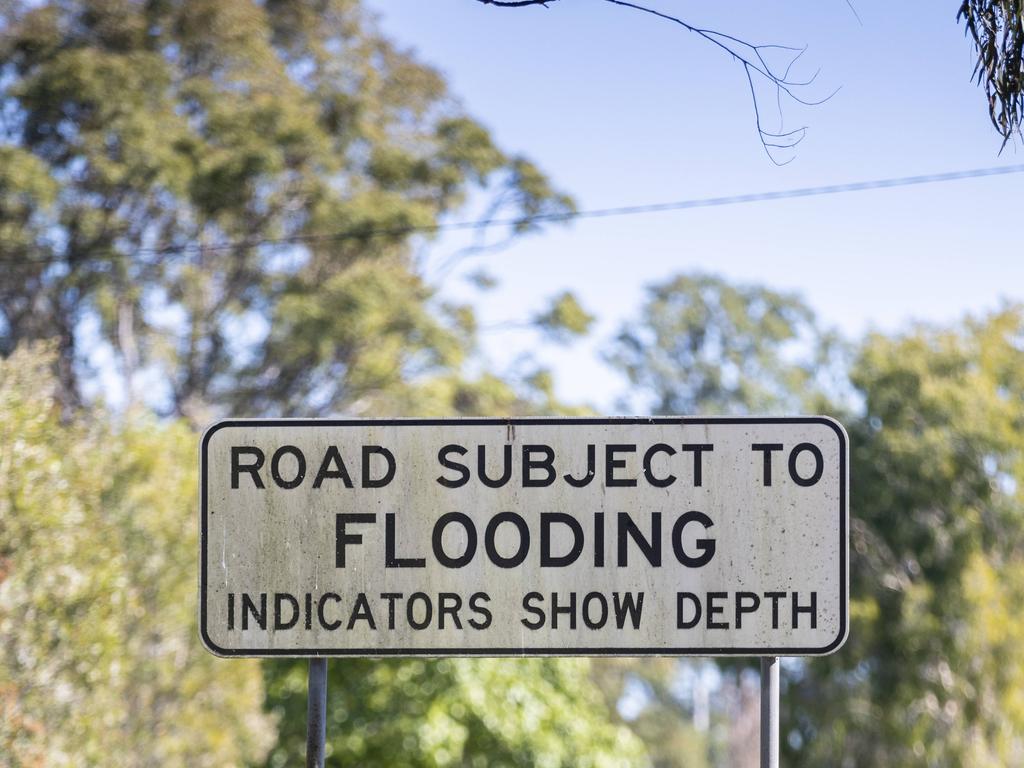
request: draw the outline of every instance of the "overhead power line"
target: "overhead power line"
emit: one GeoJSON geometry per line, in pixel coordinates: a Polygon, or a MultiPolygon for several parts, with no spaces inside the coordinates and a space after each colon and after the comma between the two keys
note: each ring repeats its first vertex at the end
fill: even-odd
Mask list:
{"type": "Polygon", "coordinates": [[[1015,174],[1024,172],[1024,164],[1013,165],[866,181],[727,196],[701,198],[663,203],[592,210],[580,212],[566,218],[598,218],[700,208],[717,207],[767,201],[838,194],[852,192],[938,183],[967,179],[1015,174]]]}
{"type": "MultiPolygon", "coordinates": [[[[353,228],[337,232],[235,241],[211,245],[191,244],[137,249],[133,254],[142,256],[199,253],[274,245],[295,245],[435,233],[486,229],[491,227],[520,226],[525,224],[564,222],[746,204],[940,183],[962,180],[1024,173],[1024,163],[993,167],[817,186],[725,196],[696,198],[649,204],[603,208],[571,212],[552,212],[519,217],[496,217],[467,221],[379,228],[353,228]]],[[[57,262],[63,260],[58,257],[42,259],[21,259],[9,257],[2,260],[35,263],[57,262]]]]}

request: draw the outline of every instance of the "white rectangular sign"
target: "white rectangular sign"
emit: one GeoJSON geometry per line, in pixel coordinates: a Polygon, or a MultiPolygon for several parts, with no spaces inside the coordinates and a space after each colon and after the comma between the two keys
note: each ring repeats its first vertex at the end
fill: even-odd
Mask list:
{"type": "Polygon", "coordinates": [[[204,434],[201,450],[200,630],[207,649],[224,656],[415,655],[813,655],[834,652],[845,641],[848,623],[848,445],[844,428],[829,418],[688,418],[380,420],[239,420],[218,422],[204,434]]]}

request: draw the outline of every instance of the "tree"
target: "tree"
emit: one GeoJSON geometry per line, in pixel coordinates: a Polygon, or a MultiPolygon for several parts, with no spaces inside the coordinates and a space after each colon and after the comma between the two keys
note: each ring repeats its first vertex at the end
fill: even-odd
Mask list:
{"type": "Polygon", "coordinates": [[[0,363],[0,570],[0,762],[11,767],[30,766],[241,766],[262,758],[273,741],[274,719],[261,711],[262,685],[259,664],[248,659],[225,664],[206,653],[196,641],[195,578],[196,527],[191,507],[198,488],[194,468],[195,436],[182,424],[158,424],[153,418],[134,414],[115,427],[105,419],[78,415],[70,422],[61,422],[50,355],[22,348],[0,363]]]}
{"type": "MultiPolygon", "coordinates": [[[[964,22],[966,32],[973,41],[978,56],[973,78],[985,91],[991,122],[1003,139],[1003,147],[1015,134],[1023,137],[1024,119],[1024,4],[1019,0],[962,0],[956,19],[964,22]]],[[[831,95],[820,101],[808,100],[800,95],[801,89],[813,83],[815,76],[806,81],[790,79],[790,70],[806,49],[775,45],[755,45],[725,33],[696,26],[679,17],[661,12],[645,4],[615,0],[603,1],[646,13],[678,25],[725,51],[733,60],[741,65],[750,87],[759,138],[770,159],[779,164],[774,151],[794,148],[804,137],[807,128],[775,132],[768,131],[763,127],[759,98],[755,84],[767,85],[777,99],[784,97],[799,104],[814,105],[827,101],[831,95]],[[790,53],[782,68],[773,67],[763,55],[772,48],[790,53]]],[[[548,6],[558,0],[476,0],[482,4],[510,8],[548,6]]],[[[851,11],[857,15],[854,5],[847,0],[851,11]]]]}
{"type": "MultiPolygon", "coordinates": [[[[711,274],[680,274],[648,288],[646,300],[635,319],[625,322],[605,353],[606,360],[626,376],[629,386],[624,405],[630,411],[666,415],[712,415],[786,413],[818,410],[824,392],[837,390],[830,374],[841,365],[843,348],[834,335],[819,330],[813,311],[798,297],[755,285],[738,285],[711,274]]],[[[679,678],[684,672],[698,680],[703,666],[700,662],[658,663],[646,660],[623,666],[618,677],[605,678],[605,687],[615,699],[631,686],[643,686],[645,702],[633,726],[645,739],[658,765],[686,768],[714,758],[716,764],[741,765],[756,757],[756,746],[746,733],[733,733],[731,726],[751,720],[756,703],[749,693],[745,661],[719,663],[723,674],[714,715],[723,726],[711,734],[694,733],[691,723],[696,720],[694,692],[680,696],[679,678]],[[691,746],[686,752],[668,746],[681,742],[691,746]]]]}
{"type": "MultiPolygon", "coordinates": [[[[545,659],[332,660],[331,699],[328,739],[330,765],[401,766],[412,768],[438,768],[466,766],[520,768],[615,768],[647,765],[643,747],[627,727],[610,723],[604,703],[589,676],[590,660],[545,659]]],[[[281,714],[282,734],[268,764],[276,766],[299,764],[304,752],[305,666],[279,666],[272,680],[272,698],[281,714]]]]}
{"type": "MultiPolygon", "coordinates": [[[[783,683],[783,747],[787,764],[797,766],[1011,766],[1024,751],[1024,655],[1015,639],[1023,629],[1017,607],[1024,592],[1021,485],[1024,455],[1024,308],[1017,306],[946,329],[921,327],[896,337],[869,335],[844,367],[842,356],[823,369],[817,356],[794,358],[793,339],[825,339],[810,311],[797,300],[756,286],[732,286],[713,278],[685,276],[653,288],[640,320],[625,327],[609,355],[658,408],[727,412],[754,409],[820,410],[840,415],[850,432],[852,449],[851,580],[851,626],[848,644],[836,654],[786,667],[783,683]],[[847,386],[816,386],[839,378],[839,370],[849,378],[847,386]],[[745,388],[748,379],[768,387],[745,388]]],[[[679,707],[654,695],[649,700],[651,707],[679,707]]],[[[634,674],[651,677],[657,671],[639,666],[634,674]]]]}
{"type": "MultiPolygon", "coordinates": [[[[198,643],[195,602],[195,433],[185,422],[163,423],[134,410],[115,425],[102,413],[62,421],[50,356],[20,349],[0,365],[0,441],[6,448],[0,461],[0,629],[5,639],[0,658],[0,751],[13,765],[220,766],[259,764],[272,746],[267,765],[286,765],[302,760],[305,723],[305,663],[277,661],[263,663],[268,690],[265,704],[257,662],[214,659],[198,643]]],[[[647,765],[643,747],[627,727],[613,722],[591,677],[589,660],[410,660],[337,660],[331,664],[330,729],[331,764],[436,766],[487,765],[609,768],[647,765]]]]}
{"type": "MultiPolygon", "coordinates": [[[[333,659],[329,665],[328,764],[340,766],[435,768],[470,766],[512,768],[616,768],[649,766],[646,746],[615,713],[615,701],[605,699],[597,681],[602,661],[585,659],[461,659],[427,660],[414,659],[333,659]]],[[[559,403],[551,390],[550,376],[541,370],[532,376],[530,397],[524,397],[494,375],[469,383],[456,376],[432,379],[418,387],[401,387],[402,399],[392,400],[389,414],[431,416],[475,415],[502,416],[580,412],[559,403]]],[[[305,750],[306,662],[275,661],[264,665],[268,689],[267,709],[280,723],[279,738],[266,763],[271,768],[299,763],[305,750]]],[[[553,317],[562,306],[569,332],[580,329],[580,315],[589,317],[575,301],[560,295],[543,315],[539,330],[546,335],[563,324],[553,317]]]]}
{"type": "Polygon", "coordinates": [[[949,329],[920,327],[893,339],[873,334],[862,346],[850,374],[865,403],[863,415],[847,422],[851,430],[854,520],[851,529],[851,638],[841,653],[811,663],[790,681],[784,696],[788,711],[787,757],[793,765],[920,766],[998,766],[1015,764],[1024,752],[1024,654],[1017,639],[1024,630],[1018,609],[1024,590],[1021,475],[1024,452],[1024,348],[1024,307],[1009,308],[949,329]]]}
{"type": "MultiPolygon", "coordinates": [[[[127,407],[124,425],[77,427],[97,356],[109,352],[127,384],[128,399],[196,423],[215,413],[510,414],[559,409],[543,370],[513,384],[485,369],[467,377],[462,363],[474,352],[476,321],[468,307],[442,305],[416,257],[418,246],[476,189],[494,196],[488,214],[510,220],[507,236],[534,231],[533,215],[568,213],[572,205],[528,159],[503,153],[449,95],[442,77],[380,35],[356,0],[254,3],[248,0],[9,2],[0,9],[0,130],[0,343],[22,385],[49,389],[39,365],[30,366],[20,351],[37,339],[54,342],[58,379],[52,388],[70,425],[60,425],[53,407],[39,439],[48,471],[75,460],[65,506],[41,507],[48,477],[28,466],[18,491],[37,478],[33,507],[56,533],[78,496],[93,504],[71,547],[51,552],[28,513],[2,518],[4,541],[18,543],[13,575],[2,581],[5,615],[35,610],[40,621],[110,608],[97,594],[131,602],[135,583],[143,596],[125,625],[96,623],[103,663],[91,679],[96,701],[82,706],[83,687],[55,688],[23,659],[39,636],[58,648],[69,672],[84,670],[94,632],[55,634],[33,624],[17,635],[1,670],[4,744],[30,759],[93,765],[126,757],[124,763],[226,765],[262,760],[277,717],[285,717],[270,761],[295,760],[304,726],[304,663],[265,662],[268,696],[261,716],[259,681],[250,662],[216,660],[202,652],[194,630],[194,431],[180,422],[139,421],[127,407]],[[91,589],[87,606],[63,591],[44,600],[40,567],[71,563],[91,589]],[[147,685],[115,658],[123,648],[180,666],[144,668],[158,677],[147,685]],[[98,475],[79,468],[95,454],[98,475]],[[115,487],[96,490],[108,475],[115,487]],[[154,575],[166,558],[175,566],[154,575]],[[173,619],[178,634],[162,634],[173,619]],[[167,484],[147,485],[149,473],[167,484]]],[[[611,723],[581,661],[475,662],[338,662],[331,667],[333,757],[366,765],[643,765],[643,750],[625,727],[611,723]]],[[[547,336],[585,331],[587,315],[565,295],[537,322],[547,336]]],[[[39,427],[28,415],[6,432],[5,447],[39,427]]]]}
{"type": "MultiPolygon", "coordinates": [[[[785,151],[794,149],[806,136],[807,126],[787,130],[784,126],[783,103],[810,106],[819,105],[832,98],[838,90],[821,98],[809,98],[804,91],[816,81],[817,73],[804,80],[790,74],[807,49],[776,44],[756,44],[721,31],[692,24],[680,16],[659,11],[649,5],[621,0],[603,0],[608,3],[650,15],[679,27],[720,51],[741,68],[749,89],[757,134],[766,155],[776,165],[785,165],[792,161],[793,155],[785,157],[785,151]],[[774,130],[767,128],[761,114],[766,107],[775,109],[779,114],[779,128],[774,130]]],[[[548,7],[559,0],[476,0],[482,4],[505,8],[521,8],[529,6],[548,7]]]]}
{"type": "Polygon", "coordinates": [[[974,43],[977,53],[977,61],[974,72],[975,81],[984,89],[992,125],[1003,138],[1003,147],[1015,134],[1020,136],[1024,125],[1024,4],[1019,0],[963,0],[957,15],[964,23],[966,32],[974,43]]]}
{"type": "Polygon", "coordinates": [[[730,764],[725,760],[715,761],[717,740],[710,732],[710,712],[697,712],[703,704],[703,697],[693,695],[694,691],[681,691],[680,678],[690,677],[692,683],[700,684],[701,665],[672,658],[606,658],[594,661],[593,676],[598,685],[623,722],[642,740],[654,768],[709,768],[713,765],[730,764]],[[704,715],[708,715],[707,722],[702,722],[704,715]]]}
{"type": "Polygon", "coordinates": [[[564,291],[552,299],[548,309],[534,317],[533,324],[553,339],[564,343],[586,334],[596,318],[584,309],[573,294],[568,291],[564,291]]]}
{"type": "Polygon", "coordinates": [[[719,277],[700,273],[678,276],[648,288],[647,299],[636,319],[624,325],[605,355],[608,361],[628,377],[630,395],[642,410],[661,415],[761,413],[781,413],[799,409],[825,381],[819,378],[842,352],[834,336],[818,330],[812,311],[797,297],[754,285],[735,285],[719,277]]]}
{"type": "Polygon", "coordinates": [[[457,370],[465,355],[465,329],[443,311],[414,259],[414,245],[459,207],[473,188],[490,188],[515,235],[535,230],[531,215],[567,213],[572,205],[529,160],[501,152],[484,128],[459,109],[440,75],[380,35],[357,0],[134,2],[130,0],[81,0],[75,3],[14,1],[0,9],[0,112],[0,262],[0,352],[34,340],[57,339],[62,400],[79,403],[96,354],[109,351],[127,383],[127,399],[140,396],[160,411],[206,421],[213,412],[316,414],[343,409],[369,411],[376,392],[457,370]]]}

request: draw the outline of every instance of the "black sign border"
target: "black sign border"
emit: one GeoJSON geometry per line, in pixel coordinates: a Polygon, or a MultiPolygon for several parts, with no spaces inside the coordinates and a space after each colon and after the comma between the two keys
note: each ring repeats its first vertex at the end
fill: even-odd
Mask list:
{"type": "Polygon", "coordinates": [[[199,591],[199,632],[203,645],[216,656],[261,658],[374,657],[560,657],[721,656],[824,656],[835,652],[846,642],[848,635],[848,499],[849,491],[848,436],[841,424],[833,418],[824,416],[801,416],[797,417],[628,417],[582,418],[475,418],[424,419],[418,418],[365,419],[224,419],[213,424],[204,432],[200,446],[201,481],[200,486],[199,591]],[[839,439],[840,499],[840,622],[838,636],[823,648],[783,647],[751,648],[647,648],[643,647],[607,648],[582,647],[566,648],[417,648],[395,649],[367,648],[267,649],[222,648],[212,641],[207,631],[207,483],[208,479],[207,450],[212,436],[222,429],[236,427],[315,427],[436,426],[471,425],[477,426],[654,425],[722,425],[821,424],[833,430],[839,439]]]}

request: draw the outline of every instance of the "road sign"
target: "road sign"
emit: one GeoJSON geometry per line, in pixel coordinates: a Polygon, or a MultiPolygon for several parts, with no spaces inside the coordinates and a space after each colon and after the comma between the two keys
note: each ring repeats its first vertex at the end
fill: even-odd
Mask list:
{"type": "Polygon", "coordinates": [[[238,420],[218,422],[205,433],[201,449],[200,629],[206,648],[223,656],[552,655],[813,655],[831,653],[844,643],[848,622],[848,445],[843,427],[824,416],[787,418],[700,418],[376,420],[238,420]]]}

